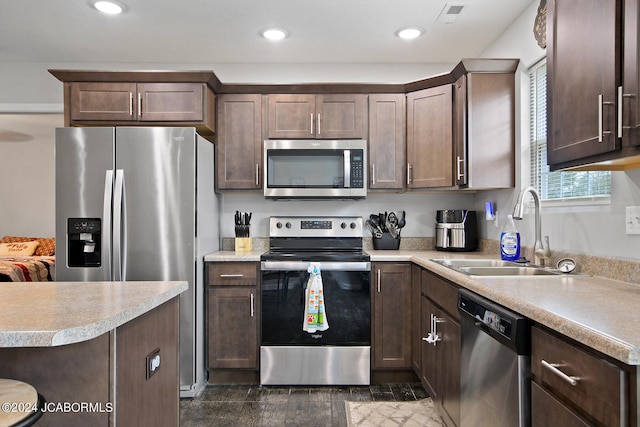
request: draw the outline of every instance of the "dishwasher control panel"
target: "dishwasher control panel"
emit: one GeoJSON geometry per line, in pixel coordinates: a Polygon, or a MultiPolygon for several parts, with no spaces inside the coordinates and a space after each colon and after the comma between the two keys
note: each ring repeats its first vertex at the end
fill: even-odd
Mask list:
{"type": "Polygon", "coordinates": [[[516,348],[519,354],[524,351],[529,347],[529,328],[528,321],[524,317],[478,295],[466,290],[459,290],[458,307],[462,315],[467,317],[476,327],[481,329],[498,339],[516,348]]]}

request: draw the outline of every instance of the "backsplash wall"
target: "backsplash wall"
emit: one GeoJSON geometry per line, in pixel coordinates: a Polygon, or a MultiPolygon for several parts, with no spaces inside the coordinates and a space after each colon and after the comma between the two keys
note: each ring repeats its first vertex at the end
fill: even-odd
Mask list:
{"type": "MultiPolygon", "coordinates": [[[[440,194],[424,193],[369,193],[365,200],[324,200],[320,201],[308,200],[301,201],[297,200],[266,200],[262,194],[257,192],[245,193],[234,192],[221,194],[220,237],[233,237],[234,215],[236,210],[253,213],[251,230],[253,237],[268,237],[268,217],[273,216],[302,215],[347,216],[351,215],[362,216],[365,220],[372,213],[405,210],[407,226],[401,231],[401,236],[412,237],[435,237],[435,218],[436,210],[443,209],[473,209],[474,203],[474,195],[447,193],[440,194]]],[[[365,237],[370,237],[370,233],[365,230],[365,237]]]]}

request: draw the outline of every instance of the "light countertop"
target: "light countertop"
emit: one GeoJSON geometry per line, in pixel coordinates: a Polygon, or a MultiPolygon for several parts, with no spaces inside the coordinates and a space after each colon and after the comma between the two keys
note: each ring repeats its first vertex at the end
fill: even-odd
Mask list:
{"type": "MultiPolygon", "coordinates": [[[[430,260],[434,258],[488,258],[487,254],[432,251],[382,251],[370,250],[371,261],[402,262],[413,262],[449,280],[581,343],[629,365],[640,365],[640,297],[640,285],[595,276],[579,275],[544,276],[494,277],[467,276],[430,260]]],[[[237,255],[232,251],[224,251],[208,255],[204,261],[260,261],[260,253],[246,253],[237,255]]]]}
{"type": "Polygon", "coordinates": [[[65,345],[90,340],[118,327],[138,317],[177,296],[188,288],[187,281],[132,281],[130,282],[29,282],[3,283],[0,287],[0,347],[43,347],[65,345]]]}

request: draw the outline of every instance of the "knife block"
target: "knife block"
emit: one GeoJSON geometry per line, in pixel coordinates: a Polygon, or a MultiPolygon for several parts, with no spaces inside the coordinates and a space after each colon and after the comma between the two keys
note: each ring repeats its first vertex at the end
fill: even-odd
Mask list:
{"type": "Polygon", "coordinates": [[[248,252],[252,251],[252,238],[248,237],[244,238],[235,238],[235,252],[248,252]]]}

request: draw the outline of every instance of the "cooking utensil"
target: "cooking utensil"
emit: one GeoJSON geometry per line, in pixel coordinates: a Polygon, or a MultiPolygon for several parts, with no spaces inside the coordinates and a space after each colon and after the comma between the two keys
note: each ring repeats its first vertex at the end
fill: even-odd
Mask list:
{"type": "Polygon", "coordinates": [[[382,238],[382,231],[378,225],[373,222],[374,221],[370,219],[365,222],[365,224],[366,228],[370,231],[373,236],[374,237],[379,239],[382,238]]]}
{"type": "Polygon", "coordinates": [[[406,219],[405,221],[406,216],[406,212],[404,211],[405,210],[401,211],[399,216],[398,217],[398,228],[404,228],[404,227],[406,224],[406,219]]]}

